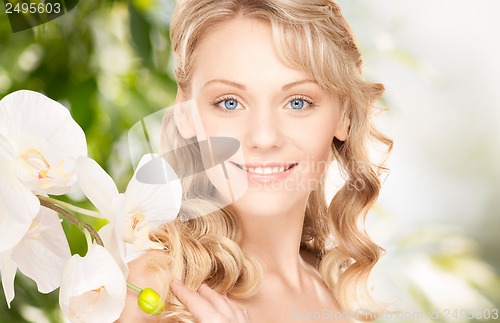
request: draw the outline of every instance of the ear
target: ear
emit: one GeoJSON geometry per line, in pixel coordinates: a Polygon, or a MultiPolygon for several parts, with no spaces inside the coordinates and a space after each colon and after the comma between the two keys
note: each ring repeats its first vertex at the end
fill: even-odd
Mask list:
{"type": "Polygon", "coordinates": [[[344,116],[339,120],[339,121],[336,128],[334,136],[335,137],[341,141],[345,141],[347,139],[350,125],[350,121],[348,117],[344,116]]]}
{"type": "Polygon", "coordinates": [[[174,107],[174,119],[178,130],[181,135],[186,139],[193,138],[196,134],[195,129],[192,117],[192,100],[186,101],[184,93],[181,89],[179,89],[176,96],[176,103],[174,107]]]}

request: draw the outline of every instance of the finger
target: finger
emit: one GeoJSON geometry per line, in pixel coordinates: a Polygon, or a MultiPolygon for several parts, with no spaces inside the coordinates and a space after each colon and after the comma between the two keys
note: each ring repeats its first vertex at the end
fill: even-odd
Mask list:
{"type": "Polygon", "coordinates": [[[196,319],[200,321],[204,318],[211,317],[220,317],[221,315],[210,302],[197,292],[186,287],[179,281],[173,279],[171,286],[172,291],[181,302],[186,306],[189,311],[196,319]]]}
{"type": "Polygon", "coordinates": [[[227,298],[228,304],[232,309],[235,314],[235,316],[237,320],[237,322],[249,322],[249,317],[248,312],[247,310],[243,310],[236,304],[232,300],[228,299],[227,298]]]}
{"type": "Polygon", "coordinates": [[[237,314],[233,311],[233,307],[229,305],[229,300],[212,289],[207,285],[204,282],[197,291],[208,300],[215,308],[218,311],[224,315],[230,320],[235,318],[237,314]]]}
{"type": "Polygon", "coordinates": [[[202,284],[198,291],[210,301],[218,311],[224,314],[229,318],[229,313],[231,313],[237,322],[248,322],[248,315],[247,311],[242,310],[238,305],[227,297],[227,294],[221,295],[212,289],[206,284],[202,284]]]}

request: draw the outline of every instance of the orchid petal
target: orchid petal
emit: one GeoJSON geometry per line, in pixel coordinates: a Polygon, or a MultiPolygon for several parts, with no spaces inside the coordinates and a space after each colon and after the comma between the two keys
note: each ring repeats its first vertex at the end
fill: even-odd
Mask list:
{"type": "Polygon", "coordinates": [[[77,161],[77,168],[76,172],[79,184],[83,192],[87,197],[101,213],[103,217],[111,221],[112,219],[112,211],[111,204],[114,198],[119,194],[115,184],[112,179],[97,162],[90,158],[86,157],[80,157],[77,161]]]}
{"type": "MultiPolygon", "coordinates": [[[[171,222],[176,218],[180,209],[182,198],[182,190],[179,178],[170,180],[165,184],[146,184],[141,182],[136,179],[137,172],[130,181],[125,192],[126,198],[126,208],[127,214],[140,213],[145,214],[148,222],[153,230],[160,224],[171,222]]],[[[171,176],[175,173],[171,167],[165,160],[161,159],[164,172],[157,175],[166,177],[167,172],[171,176]]],[[[137,170],[140,170],[141,166],[154,158],[160,158],[153,155],[144,155],[137,170]]]]}
{"type": "Polygon", "coordinates": [[[73,322],[99,323],[106,322],[113,322],[118,319],[125,305],[126,291],[126,281],[120,269],[113,259],[112,255],[104,248],[98,245],[94,245],[89,250],[86,256],[82,257],[75,255],[69,260],[64,269],[62,284],[60,289],[59,300],[60,306],[66,318],[73,322]]]}
{"type": "Polygon", "coordinates": [[[123,241],[116,231],[116,226],[113,225],[113,223],[110,223],[101,228],[98,232],[102,239],[106,248],[110,253],[113,257],[120,268],[124,276],[127,277],[128,275],[128,268],[125,261],[125,250],[123,241]]]}
{"type": "Polygon", "coordinates": [[[3,204],[5,210],[0,210],[0,217],[4,217],[4,212],[6,212],[16,221],[23,224],[30,223],[34,219],[40,208],[40,204],[38,198],[20,182],[18,181],[12,168],[12,163],[8,163],[4,158],[0,158],[0,204],[3,204]]]}
{"type": "Polygon", "coordinates": [[[33,222],[29,231],[20,243],[13,249],[12,258],[17,264],[22,273],[36,282],[39,292],[44,293],[48,293],[54,290],[60,286],[61,280],[62,270],[65,264],[70,258],[71,254],[67,240],[61,225],[61,221],[56,212],[42,207],[39,214],[33,222]]]}
{"type": "Polygon", "coordinates": [[[20,242],[23,237],[28,231],[30,227],[31,222],[20,223],[12,218],[0,201],[0,252],[4,252],[12,248],[20,242]]]}
{"type": "Polygon", "coordinates": [[[14,148],[9,141],[6,136],[4,136],[1,132],[0,134],[0,160],[11,161],[15,158],[16,153],[14,148]]]}
{"type": "Polygon", "coordinates": [[[136,231],[135,238],[136,238],[133,245],[134,245],[137,250],[141,250],[156,249],[160,250],[164,249],[164,245],[159,242],[152,241],[149,237],[150,229],[151,228],[147,225],[136,231]]]}
{"type": "Polygon", "coordinates": [[[10,256],[11,252],[9,250],[8,252],[0,253],[0,270],[3,288],[6,300],[9,308],[11,302],[14,298],[15,294],[14,285],[14,281],[17,269],[17,266],[10,256]]]}
{"type": "Polygon", "coordinates": [[[133,244],[129,243],[125,243],[125,261],[127,264],[134,260],[138,258],[148,251],[149,250],[138,250],[133,244]]]}

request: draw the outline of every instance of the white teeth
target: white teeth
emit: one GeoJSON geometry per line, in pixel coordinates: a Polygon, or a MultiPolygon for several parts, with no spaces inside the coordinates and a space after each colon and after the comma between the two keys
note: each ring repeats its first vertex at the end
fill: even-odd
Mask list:
{"type": "Polygon", "coordinates": [[[285,171],[285,169],[287,170],[291,167],[285,168],[284,166],[276,167],[248,167],[242,166],[242,168],[248,172],[252,173],[261,174],[265,175],[272,174],[280,173],[285,171]]]}

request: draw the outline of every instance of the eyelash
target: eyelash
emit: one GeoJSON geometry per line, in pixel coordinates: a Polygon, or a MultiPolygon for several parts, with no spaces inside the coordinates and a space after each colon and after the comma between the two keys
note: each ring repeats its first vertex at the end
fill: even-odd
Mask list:
{"type": "MultiPolygon", "coordinates": [[[[235,110],[224,109],[226,108],[220,108],[219,105],[221,103],[228,100],[232,100],[237,101],[239,105],[240,103],[236,97],[230,95],[226,95],[226,96],[221,97],[211,102],[210,103],[211,106],[218,110],[222,110],[222,112],[227,113],[234,111],[235,110]]],[[[302,100],[308,104],[308,107],[300,109],[295,109],[291,108],[289,109],[301,111],[302,110],[308,110],[313,108],[317,106],[317,104],[312,100],[307,97],[299,95],[295,96],[294,96],[288,100],[287,104],[295,100],[302,100]]]]}
{"type": "Polygon", "coordinates": [[[317,105],[313,100],[309,98],[304,96],[299,95],[291,98],[288,102],[288,104],[292,101],[297,100],[301,100],[305,101],[308,105],[308,107],[304,109],[305,108],[299,109],[295,109],[298,110],[304,110],[311,109],[317,106],[317,105]]]}
{"type": "Polygon", "coordinates": [[[229,100],[234,100],[238,102],[239,104],[239,102],[235,97],[228,95],[221,97],[211,102],[210,103],[211,106],[218,110],[222,110],[222,112],[227,113],[228,113],[234,110],[232,110],[224,109],[219,107],[218,105],[223,102],[229,100]]]}

